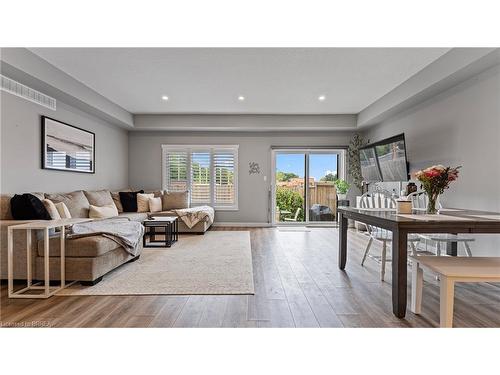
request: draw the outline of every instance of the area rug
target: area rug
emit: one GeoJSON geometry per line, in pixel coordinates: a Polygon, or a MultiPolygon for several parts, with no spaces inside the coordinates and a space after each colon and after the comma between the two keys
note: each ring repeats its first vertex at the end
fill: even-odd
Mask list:
{"type": "Polygon", "coordinates": [[[71,296],[78,295],[199,295],[228,294],[254,294],[254,288],[250,236],[249,232],[241,231],[210,231],[202,235],[180,235],[179,241],[170,248],[145,248],[139,260],[124,265],[104,276],[103,280],[95,286],[85,287],[77,283],[61,291],[57,295],[71,296]]]}

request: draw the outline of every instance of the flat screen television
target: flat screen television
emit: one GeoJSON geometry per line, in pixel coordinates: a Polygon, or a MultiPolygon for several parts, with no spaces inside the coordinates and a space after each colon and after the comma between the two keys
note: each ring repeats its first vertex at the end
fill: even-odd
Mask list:
{"type": "Polygon", "coordinates": [[[361,172],[365,182],[391,182],[408,181],[409,175],[404,134],[400,134],[366,146],[360,149],[361,172]]]}

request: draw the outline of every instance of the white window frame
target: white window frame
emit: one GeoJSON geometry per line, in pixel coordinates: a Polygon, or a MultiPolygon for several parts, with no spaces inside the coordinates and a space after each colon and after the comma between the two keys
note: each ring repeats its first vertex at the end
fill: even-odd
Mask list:
{"type": "MultiPolygon", "coordinates": [[[[187,152],[187,177],[188,189],[191,193],[192,187],[191,164],[191,153],[199,151],[210,151],[210,173],[211,177],[210,182],[210,191],[211,201],[206,203],[211,205],[215,210],[222,211],[235,211],[239,210],[239,196],[238,192],[239,188],[238,182],[239,178],[239,145],[180,145],[162,144],[162,160],[161,164],[162,172],[162,190],[168,190],[167,172],[166,168],[167,152],[174,150],[182,150],[187,152]],[[223,150],[232,151],[234,154],[234,174],[233,178],[234,188],[234,204],[230,206],[222,205],[217,206],[215,203],[215,182],[214,151],[223,150]]],[[[191,206],[191,195],[189,201],[191,206]]]]}

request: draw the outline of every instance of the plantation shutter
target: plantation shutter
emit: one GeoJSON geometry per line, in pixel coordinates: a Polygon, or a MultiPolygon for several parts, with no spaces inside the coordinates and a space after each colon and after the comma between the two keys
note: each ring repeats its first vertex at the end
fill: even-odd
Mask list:
{"type": "Polygon", "coordinates": [[[214,175],[214,205],[219,207],[226,206],[236,206],[236,186],[235,182],[236,168],[236,149],[232,149],[214,149],[213,155],[214,175]]]}
{"type": "Polygon", "coordinates": [[[162,189],[170,191],[189,191],[190,201],[191,206],[210,205],[217,209],[238,210],[238,191],[237,187],[238,175],[238,145],[213,146],[201,145],[188,146],[172,145],[162,145],[162,168],[163,178],[162,189]]]}
{"type": "Polygon", "coordinates": [[[211,199],[211,155],[210,150],[204,150],[202,151],[195,151],[191,152],[191,203],[194,205],[212,204],[211,199]]]}
{"type": "Polygon", "coordinates": [[[169,191],[184,191],[189,190],[188,172],[188,151],[180,149],[167,149],[164,153],[165,169],[164,167],[165,177],[164,188],[169,191]]]}

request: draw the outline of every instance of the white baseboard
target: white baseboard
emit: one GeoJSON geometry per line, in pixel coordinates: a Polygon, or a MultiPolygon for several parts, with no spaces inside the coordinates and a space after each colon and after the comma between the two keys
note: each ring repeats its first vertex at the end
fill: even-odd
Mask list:
{"type": "Polygon", "coordinates": [[[216,227],[271,227],[271,224],[264,222],[215,222],[212,225],[216,227]]]}

